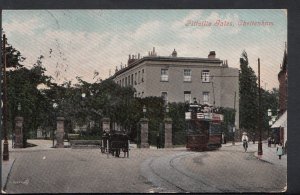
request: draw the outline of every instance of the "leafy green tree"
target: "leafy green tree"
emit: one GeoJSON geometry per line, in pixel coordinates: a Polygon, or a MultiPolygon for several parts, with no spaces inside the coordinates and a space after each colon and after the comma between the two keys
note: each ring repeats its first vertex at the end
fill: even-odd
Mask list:
{"type": "Polygon", "coordinates": [[[31,132],[32,133],[42,124],[44,120],[47,120],[46,115],[48,109],[49,111],[47,100],[42,92],[38,88],[41,84],[45,85],[49,85],[51,78],[44,74],[46,70],[42,66],[42,56],[38,58],[36,65],[35,63],[31,69],[23,67],[16,69],[11,69],[7,74],[8,103],[9,117],[9,121],[11,129],[14,129],[14,121],[15,117],[19,115],[24,117],[24,143],[26,147],[26,140],[29,136],[31,132]],[[22,107],[20,112],[17,108],[19,104],[22,107]]]}
{"type": "Polygon", "coordinates": [[[262,89],[262,101],[261,105],[262,119],[262,128],[264,131],[264,133],[269,132],[269,122],[271,119],[272,118],[268,116],[268,109],[271,109],[273,115],[276,115],[279,108],[279,93],[278,89],[274,88],[270,91],[267,91],[262,89]]]}
{"type": "Polygon", "coordinates": [[[249,65],[247,53],[244,50],[243,52],[240,59],[239,87],[240,99],[239,103],[240,103],[239,107],[240,115],[240,128],[246,130],[251,133],[255,132],[257,128],[258,114],[258,99],[258,95],[257,91],[258,89],[256,81],[257,81],[257,78],[253,70],[249,65]]]}

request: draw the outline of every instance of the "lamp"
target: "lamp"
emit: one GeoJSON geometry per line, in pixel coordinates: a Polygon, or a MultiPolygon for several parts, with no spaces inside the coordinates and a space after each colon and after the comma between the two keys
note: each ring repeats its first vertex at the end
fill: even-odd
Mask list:
{"type": "Polygon", "coordinates": [[[169,113],[169,105],[167,105],[166,108],[166,113],[169,113]]]}
{"type": "MultiPolygon", "coordinates": [[[[55,101],[52,106],[53,106],[55,113],[55,119],[56,117],[56,112],[58,105],[55,101]]],[[[54,127],[52,133],[53,149],[54,147],[54,127]]]]}
{"type": "Polygon", "coordinates": [[[144,117],[145,119],[145,114],[147,110],[146,111],[146,107],[147,106],[143,105],[143,109],[144,117]]]}
{"type": "Polygon", "coordinates": [[[17,107],[18,111],[21,111],[21,104],[19,102],[17,107]]]}
{"type": "Polygon", "coordinates": [[[269,117],[272,116],[272,112],[271,109],[268,109],[268,115],[269,117]]]}

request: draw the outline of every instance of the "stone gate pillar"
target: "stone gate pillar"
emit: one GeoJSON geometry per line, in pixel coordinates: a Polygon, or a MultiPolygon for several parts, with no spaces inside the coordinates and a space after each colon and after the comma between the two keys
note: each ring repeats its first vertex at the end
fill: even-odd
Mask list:
{"type": "Polygon", "coordinates": [[[102,118],[101,123],[102,121],[102,128],[103,132],[109,132],[110,130],[110,118],[102,118]]]}
{"type": "Polygon", "coordinates": [[[65,121],[64,117],[57,117],[57,123],[56,138],[57,142],[55,147],[58,148],[64,148],[64,119],[65,121]]]}
{"type": "Polygon", "coordinates": [[[141,127],[141,148],[149,148],[148,137],[148,121],[150,121],[146,118],[142,118],[140,121],[141,127]]]}
{"type": "Polygon", "coordinates": [[[165,118],[164,120],[165,126],[164,124],[165,128],[165,146],[163,147],[167,148],[171,148],[173,147],[172,140],[172,119],[170,118],[165,118]]]}
{"type": "Polygon", "coordinates": [[[14,134],[15,132],[14,148],[23,148],[23,117],[16,117],[15,120],[15,130],[14,134]]]}

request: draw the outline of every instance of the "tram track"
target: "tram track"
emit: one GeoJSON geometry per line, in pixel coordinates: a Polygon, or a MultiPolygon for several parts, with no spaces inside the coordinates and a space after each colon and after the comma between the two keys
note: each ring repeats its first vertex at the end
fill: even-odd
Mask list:
{"type": "MultiPolygon", "coordinates": [[[[170,173],[172,172],[174,174],[175,172],[180,174],[181,177],[183,175],[189,180],[195,181],[191,183],[201,184],[199,185],[204,186],[205,189],[211,189],[208,191],[217,192],[223,192],[228,190],[226,190],[217,188],[216,186],[212,185],[201,179],[197,178],[194,177],[184,172],[176,167],[175,162],[176,160],[181,158],[185,158],[192,155],[197,154],[195,153],[188,153],[190,154],[185,154],[177,155],[168,160],[168,166],[171,168],[170,173]]],[[[149,162],[149,167],[152,173],[156,175],[155,176],[162,180],[181,192],[186,192],[184,193],[190,192],[183,187],[167,179],[159,173],[153,167],[154,163],[159,159],[151,159],[150,164],[149,162]]]]}
{"type": "Polygon", "coordinates": [[[150,164],[149,162],[149,167],[152,172],[153,173],[162,180],[166,182],[172,186],[173,186],[181,192],[181,193],[184,192],[186,193],[187,191],[179,186],[173,183],[166,179],[156,172],[152,166],[150,166],[154,163],[152,162],[156,159],[151,159],[150,164]]]}
{"type": "Polygon", "coordinates": [[[177,168],[176,167],[174,161],[179,158],[183,156],[187,156],[188,155],[183,155],[181,156],[176,156],[172,158],[169,162],[170,167],[171,167],[181,174],[186,176],[187,177],[197,181],[200,182],[200,183],[212,188],[219,190],[221,192],[225,192],[224,189],[221,189],[217,187],[214,185],[208,184],[208,182],[206,182],[202,179],[197,178],[193,177],[190,175],[189,175],[177,168]]]}

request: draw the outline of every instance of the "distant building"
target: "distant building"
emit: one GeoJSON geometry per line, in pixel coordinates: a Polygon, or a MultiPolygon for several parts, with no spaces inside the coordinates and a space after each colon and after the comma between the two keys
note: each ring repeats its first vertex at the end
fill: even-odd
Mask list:
{"type": "Polygon", "coordinates": [[[133,86],[136,90],[135,97],[162,96],[166,103],[169,102],[191,102],[195,98],[201,104],[205,103],[211,105],[233,108],[234,106],[234,97],[236,91],[236,102],[235,104],[237,112],[236,117],[236,123],[237,129],[239,122],[239,78],[238,80],[239,70],[236,68],[232,68],[228,67],[227,60],[223,61],[217,58],[215,51],[211,51],[207,58],[189,57],[179,57],[175,49],[170,56],[158,56],[154,47],[148,56],[142,57],[139,55],[129,55],[128,61],[128,65],[121,65],[119,70],[117,66],[115,73],[111,78],[118,84],[122,86],[133,86]]]}

